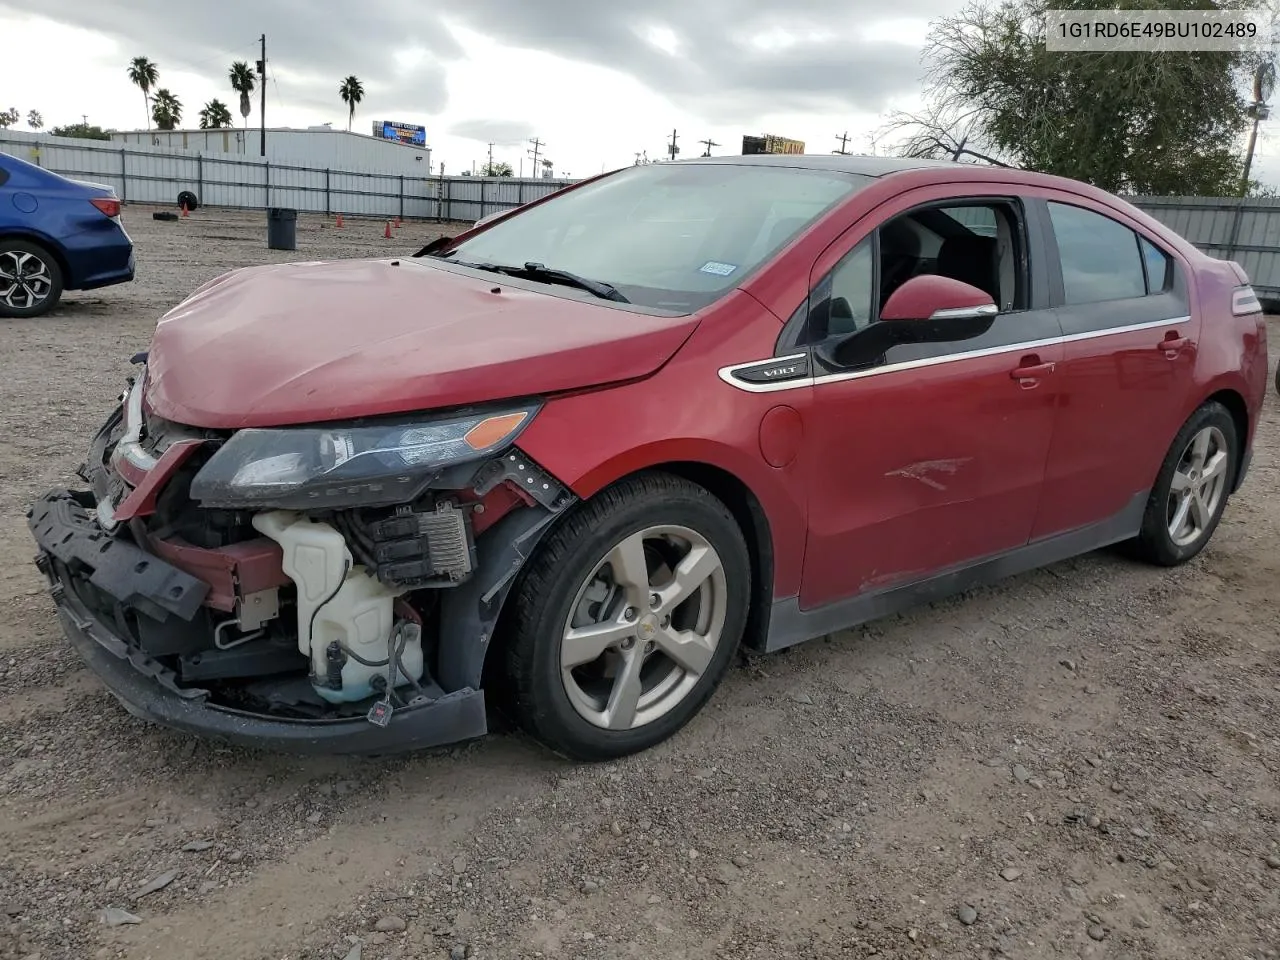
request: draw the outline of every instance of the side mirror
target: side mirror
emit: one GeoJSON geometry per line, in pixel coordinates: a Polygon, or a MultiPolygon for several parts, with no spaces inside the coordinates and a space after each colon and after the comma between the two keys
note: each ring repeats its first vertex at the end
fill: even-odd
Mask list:
{"type": "Polygon", "coordinates": [[[880,321],[927,321],[933,326],[947,329],[949,334],[928,339],[966,339],[980,334],[990,327],[990,318],[998,314],[998,308],[990,295],[975,286],[947,277],[935,275],[920,275],[907,280],[887,300],[880,312],[880,321]],[[975,333],[963,334],[966,323],[975,329],[975,333]]]}
{"type": "Polygon", "coordinates": [[[823,360],[840,367],[856,367],[878,362],[891,347],[913,343],[964,341],[980,336],[988,331],[999,311],[991,295],[973,286],[950,278],[934,275],[921,275],[906,281],[891,295],[882,308],[878,320],[828,348],[819,350],[823,360]]]}

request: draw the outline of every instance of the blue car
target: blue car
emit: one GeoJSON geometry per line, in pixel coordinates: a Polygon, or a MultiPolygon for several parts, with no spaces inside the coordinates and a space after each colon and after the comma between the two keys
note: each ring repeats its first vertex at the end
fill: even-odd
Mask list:
{"type": "Polygon", "coordinates": [[[133,245],[120,220],[121,205],[112,187],[67,178],[0,152],[0,317],[35,317],[54,309],[64,290],[86,290],[132,281],[136,273],[133,245]]]}

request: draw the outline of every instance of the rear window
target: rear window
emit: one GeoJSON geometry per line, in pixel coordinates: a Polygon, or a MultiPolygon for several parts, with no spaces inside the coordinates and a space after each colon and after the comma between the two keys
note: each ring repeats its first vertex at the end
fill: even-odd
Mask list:
{"type": "Polygon", "coordinates": [[[789,240],[837,204],[870,182],[870,177],[826,171],[719,163],[715,164],[655,164],[630,168],[521,212],[454,248],[449,261],[519,266],[531,262],[613,284],[632,304],[687,313],[713,302],[771,258],[789,240]]]}

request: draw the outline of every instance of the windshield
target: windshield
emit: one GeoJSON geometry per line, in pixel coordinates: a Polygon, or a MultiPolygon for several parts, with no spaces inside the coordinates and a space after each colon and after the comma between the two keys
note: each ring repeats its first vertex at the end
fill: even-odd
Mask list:
{"type": "Polygon", "coordinates": [[[637,166],[576,189],[520,213],[453,248],[450,262],[520,266],[531,263],[613,285],[631,304],[689,313],[715,301],[827,210],[871,181],[865,176],[793,168],[716,163],[637,166]]]}

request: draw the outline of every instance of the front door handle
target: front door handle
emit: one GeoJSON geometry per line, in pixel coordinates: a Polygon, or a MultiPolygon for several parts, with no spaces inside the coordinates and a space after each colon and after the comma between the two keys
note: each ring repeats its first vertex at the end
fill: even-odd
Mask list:
{"type": "Polygon", "coordinates": [[[1010,374],[1011,378],[1020,381],[1035,380],[1052,373],[1056,365],[1052,362],[1027,362],[1031,360],[1038,360],[1038,358],[1024,358],[1023,365],[1012,370],[1010,374]]]}
{"type": "Polygon", "coordinates": [[[1191,342],[1189,338],[1179,336],[1174,332],[1170,332],[1166,337],[1159,345],[1158,349],[1164,352],[1171,357],[1180,351],[1188,347],[1191,342]]]}

